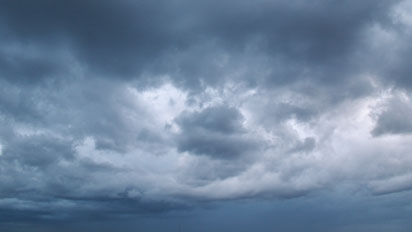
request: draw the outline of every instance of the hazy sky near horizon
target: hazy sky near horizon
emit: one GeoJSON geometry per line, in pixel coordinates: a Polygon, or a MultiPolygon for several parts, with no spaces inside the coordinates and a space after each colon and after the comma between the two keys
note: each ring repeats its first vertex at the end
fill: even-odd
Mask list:
{"type": "Polygon", "coordinates": [[[282,0],[131,0],[117,1],[1,0],[0,5],[0,231],[111,231],[286,231],[290,232],[311,231],[346,232],[378,231],[411,232],[412,204],[412,0],[316,0],[310,1],[282,0]]]}

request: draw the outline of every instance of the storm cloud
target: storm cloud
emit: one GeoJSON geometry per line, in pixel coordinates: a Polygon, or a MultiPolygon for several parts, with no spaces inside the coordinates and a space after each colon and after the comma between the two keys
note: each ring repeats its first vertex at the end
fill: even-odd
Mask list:
{"type": "Polygon", "coordinates": [[[216,231],[238,230],[245,231],[261,230],[308,231],[294,224],[311,225],[306,218],[311,215],[323,217],[330,211],[330,222],[315,221],[312,231],[409,231],[412,227],[405,217],[411,214],[410,202],[412,153],[411,59],[412,5],[410,0],[314,1],[222,0],[200,1],[178,0],[75,1],[29,0],[17,1],[5,0],[0,2],[0,227],[3,231],[54,231],[70,224],[76,231],[113,231],[120,227],[127,231],[137,228],[148,231],[179,230],[178,222],[191,217],[185,224],[187,230],[205,231],[208,225],[216,231]],[[249,219],[250,225],[228,225],[226,221],[249,218],[248,213],[262,214],[260,218],[249,219]],[[362,211],[375,206],[376,214],[349,216],[352,208],[362,211]],[[265,222],[272,214],[283,219],[272,223],[265,222]],[[343,202],[332,207],[324,202],[343,202]],[[298,223],[292,223],[295,214],[298,223]]]}

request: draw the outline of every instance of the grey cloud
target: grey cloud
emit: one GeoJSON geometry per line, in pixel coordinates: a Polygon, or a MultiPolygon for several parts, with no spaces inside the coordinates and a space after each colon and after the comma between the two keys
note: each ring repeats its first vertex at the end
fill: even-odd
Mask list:
{"type": "Polygon", "coordinates": [[[73,159],[73,153],[74,153],[71,142],[63,140],[56,138],[44,136],[35,136],[18,136],[21,138],[14,138],[3,146],[2,156],[2,160],[8,162],[17,162],[23,165],[27,165],[42,169],[47,168],[47,166],[52,165],[57,162],[61,159],[73,159]]]}
{"type": "Polygon", "coordinates": [[[383,112],[378,114],[376,123],[375,127],[371,132],[374,136],[378,136],[388,134],[407,134],[412,133],[412,108],[410,100],[403,100],[396,97],[387,103],[387,104],[383,112]]]}
{"type": "Polygon", "coordinates": [[[48,44],[57,45],[63,44],[73,48],[75,55],[96,71],[103,76],[107,71],[120,77],[127,76],[136,71],[139,66],[140,62],[147,62],[154,54],[158,54],[168,43],[171,34],[166,27],[158,28],[165,18],[159,17],[164,11],[155,4],[148,2],[141,2],[134,4],[128,0],[118,4],[108,1],[66,2],[58,2],[45,0],[37,2],[27,1],[23,3],[18,3],[11,1],[2,2],[2,18],[7,24],[3,26],[5,33],[9,34],[8,38],[22,41],[27,41],[35,46],[48,44]]]}
{"type": "Polygon", "coordinates": [[[208,107],[199,112],[195,112],[191,113],[185,112],[180,116],[176,120],[181,129],[180,135],[177,137],[179,151],[183,152],[185,151],[200,155],[207,155],[215,158],[226,159],[231,159],[236,158],[252,150],[256,149],[258,145],[251,137],[247,135],[245,130],[242,125],[243,119],[241,113],[235,108],[222,105],[216,106],[208,107]]]}
{"type": "Polygon", "coordinates": [[[372,181],[369,186],[372,190],[374,194],[380,195],[397,193],[405,191],[410,191],[412,188],[411,180],[412,178],[410,174],[406,174],[406,175],[395,176],[395,177],[384,179],[382,180],[372,181]]]}
{"type": "Polygon", "coordinates": [[[0,68],[1,70],[0,75],[8,80],[12,82],[16,82],[21,83],[30,82],[38,80],[41,80],[53,75],[61,74],[62,64],[58,62],[40,57],[22,57],[21,55],[2,53],[0,56],[0,68]]]}
{"type": "Polygon", "coordinates": [[[1,81],[1,87],[0,97],[1,95],[0,102],[1,102],[0,106],[0,110],[2,114],[12,118],[15,120],[22,121],[35,120],[41,118],[41,116],[37,109],[37,105],[29,95],[28,91],[15,86],[8,83],[4,81],[1,81]]]}
{"type": "MultiPolygon", "coordinates": [[[[146,73],[165,73],[170,75],[175,81],[189,88],[197,88],[203,83],[210,85],[219,85],[229,73],[221,69],[219,63],[214,63],[218,54],[227,54],[230,66],[234,69],[253,63],[257,56],[266,56],[265,74],[260,81],[257,77],[262,75],[258,72],[252,73],[239,77],[242,82],[276,86],[303,80],[314,81],[323,85],[342,83],[359,69],[358,61],[353,53],[362,46],[363,29],[369,25],[387,20],[386,11],[397,1],[364,1],[354,4],[337,2],[317,1],[313,3],[289,3],[260,1],[254,4],[242,1],[233,8],[230,1],[199,3],[180,1],[174,1],[164,4],[143,1],[136,3],[129,1],[116,4],[108,1],[97,1],[61,3],[44,0],[35,3],[28,1],[23,4],[8,1],[4,2],[2,18],[6,22],[5,33],[10,34],[9,38],[19,41],[29,41],[33,46],[49,44],[71,48],[76,58],[101,76],[117,76],[115,78],[136,77],[146,73]],[[248,59],[239,60],[239,57],[248,55],[248,59]],[[250,46],[253,53],[247,54],[250,46]],[[206,46],[208,50],[202,49],[206,46]],[[340,78],[329,78],[335,76],[340,78]]],[[[56,67],[32,60],[38,64],[25,66],[13,75],[16,78],[33,69],[51,72],[47,67],[56,67]]],[[[16,70],[9,63],[9,70],[16,70]]],[[[15,59],[24,60],[20,57],[15,59]]]]}
{"type": "Polygon", "coordinates": [[[249,142],[248,140],[241,137],[226,137],[221,135],[217,135],[205,133],[193,133],[185,131],[187,137],[183,137],[179,138],[179,143],[178,147],[179,151],[183,152],[187,151],[194,154],[203,155],[208,155],[212,157],[224,159],[230,159],[235,158],[252,150],[255,146],[255,144],[249,142]]]}
{"type": "Polygon", "coordinates": [[[0,223],[4,225],[11,221],[18,223],[28,223],[32,222],[39,223],[58,223],[82,221],[86,219],[94,221],[111,220],[120,219],[129,215],[144,217],[149,217],[153,215],[164,214],[173,210],[188,210],[192,207],[188,204],[184,204],[176,202],[158,202],[142,201],[134,199],[129,199],[120,197],[112,198],[100,198],[96,197],[88,199],[86,198],[54,198],[51,196],[46,199],[29,199],[21,200],[14,198],[2,199],[0,205],[2,206],[0,223]]]}
{"type": "MultiPolygon", "coordinates": [[[[158,153],[164,142],[158,132],[146,124],[137,123],[139,119],[146,120],[144,110],[135,106],[127,93],[119,93],[121,83],[101,81],[96,79],[90,82],[80,78],[73,82],[64,82],[54,85],[36,85],[25,88],[5,81],[2,87],[0,114],[0,143],[1,147],[0,160],[0,177],[2,184],[1,197],[12,197],[22,200],[29,200],[34,196],[46,198],[58,197],[54,201],[58,202],[60,196],[70,197],[86,195],[97,197],[101,195],[105,196],[122,190],[106,191],[90,191],[86,194],[80,189],[91,186],[85,183],[98,183],[101,175],[111,175],[124,172],[115,168],[109,163],[98,163],[93,160],[79,157],[76,147],[82,144],[85,138],[94,137],[95,145],[89,153],[98,150],[114,152],[114,156],[120,156],[125,152],[133,148],[152,149],[153,154],[158,153]],[[130,120],[126,120],[123,114],[137,115],[135,124],[130,126],[130,120]],[[152,144],[146,143],[150,137],[156,137],[152,144]]],[[[47,209],[47,212],[58,211],[59,202],[55,209],[47,209]]]]}
{"type": "MultiPolygon", "coordinates": [[[[230,74],[223,74],[219,65],[210,66],[211,62],[204,62],[201,58],[201,67],[197,69],[199,60],[187,61],[183,59],[183,71],[188,70],[188,77],[201,77],[203,82],[210,85],[222,83],[221,77],[216,79],[215,74],[222,76],[230,75],[234,72],[243,72],[242,67],[247,65],[249,70],[233,78],[254,86],[275,88],[297,82],[303,83],[307,85],[322,86],[329,88],[337,86],[345,86],[352,81],[356,82],[356,74],[369,71],[363,64],[365,59],[357,54],[364,51],[369,38],[365,31],[368,27],[390,21],[387,12],[393,2],[382,2],[366,1],[353,5],[349,3],[317,1],[313,3],[287,3],[262,1],[259,5],[243,2],[230,9],[230,2],[223,2],[219,8],[214,4],[201,5],[203,13],[199,17],[200,25],[205,27],[209,37],[216,40],[215,49],[221,50],[223,54],[227,54],[228,61],[224,63],[226,70],[231,70],[230,74]],[[202,72],[203,67],[207,68],[209,74],[206,78],[202,72]],[[194,67],[199,72],[193,72],[194,67]],[[214,17],[211,21],[209,14],[214,17]]],[[[212,47],[210,54],[215,54],[212,47]]],[[[205,57],[204,53],[199,57],[205,57]]]]}
{"type": "Polygon", "coordinates": [[[290,150],[290,152],[294,153],[295,152],[309,152],[313,151],[316,146],[316,140],[314,138],[310,137],[309,138],[305,138],[303,141],[298,143],[295,147],[290,150]]]}
{"type": "Polygon", "coordinates": [[[200,129],[207,130],[213,132],[218,132],[224,134],[231,134],[242,131],[242,125],[243,117],[239,111],[236,108],[223,105],[218,106],[209,107],[199,112],[188,113],[186,112],[177,119],[177,123],[181,126],[183,130],[193,130],[200,129]]]}
{"type": "Polygon", "coordinates": [[[315,117],[319,113],[315,106],[309,106],[308,104],[305,106],[294,105],[289,103],[274,103],[270,98],[268,102],[260,102],[260,104],[256,104],[252,107],[256,107],[256,110],[260,110],[266,112],[263,114],[258,114],[262,117],[257,119],[268,128],[268,129],[272,127],[289,119],[295,118],[300,121],[309,121],[315,117]]]}
{"type": "Polygon", "coordinates": [[[125,93],[122,93],[123,82],[119,82],[91,78],[87,79],[77,78],[72,81],[74,82],[67,81],[36,86],[27,88],[23,88],[4,82],[2,87],[0,111],[5,115],[8,121],[36,127],[46,127],[59,133],[65,134],[72,137],[78,141],[87,136],[94,136],[98,147],[121,151],[124,151],[134,144],[143,139],[142,136],[147,136],[151,133],[159,139],[161,138],[144,125],[136,125],[132,128],[127,120],[124,119],[122,113],[126,112],[145,117],[145,110],[137,107],[132,103],[133,99],[125,93]]]}
{"type": "Polygon", "coordinates": [[[367,101],[380,97],[385,90],[400,91],[410,97],[410,51],[408,25],[398,25],[391,14],[401,1],[335,1],[317,0],[309,2],[293,1],[191,1],[187,0],[155,1],[101,1],[3,0],[0,5],[0,227],[5,221],[78,220],[90,217],[98,220],[128,217],[132,215],[156,215],[171,211],[198,208],[198,202],[245,198],[294,198],[326,191],[347,182],[360,187],[371,182],[370,192],[386,194],[411,190],[407,168],[412,161],[407,154],[410,139],[403,135],[412,133],[410,100],[391,100],[379,114],[365,106],[367,101]],[[377,123],[371,132],[363,126],[374,119],[377,123]],[[397,134],[399,138],[391,140],[385,134],[397,134]],[[172,86],[159,94],[155,92],[165,86],[172,86]],[[375,36],[377,28],[385,35],[375,36]]]}

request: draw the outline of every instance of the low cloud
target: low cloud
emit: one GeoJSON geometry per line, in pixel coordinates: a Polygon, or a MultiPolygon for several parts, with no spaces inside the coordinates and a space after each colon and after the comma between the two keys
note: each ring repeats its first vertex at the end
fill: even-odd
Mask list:
{"type": "Polygon", "coordinates": [[[316,0],[307,4],[297,1],[219,1],[195,2],[183,0],[161,1],[115,1],[59,2],[46,0],[17,2],[5,0],[0,3],[0,202],[0,216],[2,221],[37,220],[56,218],[71,219],[91,215],[101,218],[134,215],[155,215],[166,212],[204,207],[203,203],[248,199],[292,199],[337,190],[349,197],[355,192],[379,195],[409,191],[411,157],[410,152],[412,121],[410,66],[410,25],[409,1],[373,1],[349,2],[316,0]]]}

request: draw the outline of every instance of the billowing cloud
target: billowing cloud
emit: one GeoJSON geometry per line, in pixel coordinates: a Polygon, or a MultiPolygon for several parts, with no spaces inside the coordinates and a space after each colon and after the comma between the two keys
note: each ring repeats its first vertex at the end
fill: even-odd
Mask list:
{"type": "MultiPolygon", "coordinates": [[[[6,223],[57,221],[61,222],[80,221],[90,216],[98,221],[110,218],[119,220],[140,215],[147,217],[201,210],[214,204],[231,205],[226,209],[238,208],[245,199],[274,201],[313,207],[316,213],[326,209],[321,200],[331,201],[344,199],[359,208],[368,207],[377,199],[386,199],[387,203],[377,204],[383,215],[399,215],[385,208],[385,204],[401,205],[409,200],[404,194],[411,190],[412,141],[411,70],[409,63],[412,49],[411,42],[411,1],[335,1],[317,0],[309,2],[293,1],[190,1],[186,0],[156,1],[6,1],[0,4],[0,230],[6,223]],[[319,205],[305,202],[312,197],[319,205]]],[[[350,219],[349,224],[362,221],[372,228],[379,228],[374,220],[384,217],[375,215],[370,218],[350,219]]],[[[329,231],[355,231],[365,227],[341,227],[337,221],[335,229],[325,226],[329,231]]],[[[401,221],[392,228],[410,228],[410,224],[401,221]]],[[[335,212],[344,214],[348,209],[340,205],[335,212]]]]}

